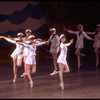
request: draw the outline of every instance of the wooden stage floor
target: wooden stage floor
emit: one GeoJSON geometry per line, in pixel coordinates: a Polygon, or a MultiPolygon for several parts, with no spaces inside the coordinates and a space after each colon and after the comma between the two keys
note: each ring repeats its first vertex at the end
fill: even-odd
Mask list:
{"type": "Polygon", "coordinates": [[[1,64],[0,67],[0,98],[7,99],[73,99],[94,99],[100,99],[100,70],[98,69],[96,70],[95,68],[90,70],[90,69],[88,70],[72,71],[69,73],[64,73],[64,77],[65,89],[63,90],[61,90],[59,83],[59,78],[58,74],[53,76],[48,75],[50,74],[52,70],[50,70],[52,65],[53,64],[49,64],[53,61],[48,61],[48,64],[46,61],[44,65],[42,65],[42,62],[39,62],[37,69],[37,70],[36,74],[32,75],[32,78],[34,82],[34,84],[33,88],[30,88],[29,81],[27,77],[25,78],[20,78],[20,76],[23,71],[23,67],[18,69],[18,75],[19,75],[16,83],[13,83],[12,81],[13,77],[12,64],[1,64]],[[42,70],[39,70],[40,69],[42,70]]]}

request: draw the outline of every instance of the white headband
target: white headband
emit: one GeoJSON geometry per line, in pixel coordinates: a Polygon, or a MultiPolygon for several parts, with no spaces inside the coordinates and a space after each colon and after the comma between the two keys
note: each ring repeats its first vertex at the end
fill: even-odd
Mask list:
{"type": "Polygon", "coordinates": [[[48,31],[55,31],[57,29],[54,28],[52,28],[48,31]]]}
{"type": "Polygon", "coordinates": [[[29,29],[28,28],[25,32],[25,33],[30,32],[30,33],[33,32],[29,29]]]}
{"type": "Polygon", "coordinates": [[[62,34],[60,35],[60,39],[66,35],[62,34]]]}
{"type": "Polygon", "coordinates": [[[24,34],[20,32],[20,33],[17,34],[17,36],[22,35],[23,37],[24,34]]]}
{"type": "Polygon", "coordinates": [[[30,39],[31,38],[35,38],[35,36],[33,35],[31,35],[27,38],[30,39]]]}

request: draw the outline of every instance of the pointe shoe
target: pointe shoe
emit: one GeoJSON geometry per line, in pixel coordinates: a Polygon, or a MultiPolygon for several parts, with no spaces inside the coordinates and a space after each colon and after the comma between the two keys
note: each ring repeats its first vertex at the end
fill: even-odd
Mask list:
{"type": "Polygon", "coordinates": [[[96,67],[98,67],[99,63],[98,61],[96,64],[96,67]]]}
{"type": "Polygon", "coordinates": [[[87,56],[85,54],[81,54],[81,56],[87,56]]]}
{"type": "Polygon", "coordinates": [[[19,77],[26,77],[26,73],[24,73],[19,77]]]}
{"type": "Polygon", "coordinates": [[[79,54],[82,56],[87,56],[85,54],[81,53],[79,54]]]}
{"type": "Polygon", "coordinates": [[[55,71],[55,70],[51,73],[50,74],[50,75],[54,75],[58,73],[59,73],[59,71],[55,71]]]}
{"type": "Polygon", "coordinates": [[[14,77],[13,82],[14,84],[16,81],[17,77],[14,77]]]}
{"type": "Polygon", "coordinates": [[[30,86],[32,89],[33,85],[33,82],[30,82],[30,86]]]}
{"type": "Polygon", "coordinates": [[[78,67],[79,70],[81,65],[81,64],[79,62],[78,67]]]}
{"type": "Polygon", "coordinates": [[[64,83],[60,83],[61,89],[64,90],[64,83]]]}

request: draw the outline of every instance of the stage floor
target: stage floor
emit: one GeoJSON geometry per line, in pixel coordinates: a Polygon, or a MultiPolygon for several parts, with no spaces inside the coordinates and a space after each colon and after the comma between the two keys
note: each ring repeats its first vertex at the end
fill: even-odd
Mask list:
{"type": "Polygon", "coordinates": [[[20,99],[18,98],[23,99],[59,99],[79,99],[97,99],[99,98],[100,100],[100,70],[98,69],[93,68],[88,70],[84,70],[82,69],[79,71],[75,70],[68,73],[64,73],[64,77],[65,89],[63,90],[61,90],[59,83],[60,83],[58,74],[53,76],[48,75],[53,71],[52,68],[52,63],[51,65],[52,60],[48,61],[45,61],[43,66],[43,61],[40,61],[37,65],[37,70],[36,74],[33,74],[32,77],[34,84],[33,88],[30,87],[28,78],[20,78],[20,76],[23,71],[23,67],[19,68],[18,69],[18,78],[16,83],[13,83],[12,81],[13,77],[13,73],[12,68],[13,70],[12,63],[6,64],[1,64],[0,67],[0,98],[3,98],[20,99]]]}

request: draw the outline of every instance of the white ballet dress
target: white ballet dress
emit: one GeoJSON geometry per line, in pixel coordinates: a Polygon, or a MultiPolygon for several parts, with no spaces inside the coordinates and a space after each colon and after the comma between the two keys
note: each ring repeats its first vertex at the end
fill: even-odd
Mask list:
{"type": "Polygon", "coordinates": [[[100,31],[95,31],[93,32],[85,32],[88,34],[95,35],[95,40],[93,45],[94,49],[95,47],[100,48],[100,31]],[[95,33],[97,32],[97,34],[95,33]]]}
{"type": "Polygon", "coordinates": [[[83,41],[84,37],[89,40],[93,39],[87,35],[83,30],[80,36],[79,33],[79,31],[68,31],[69,33],[76,34],[77,35],[77,39],[76,43],[75,48],[84,48],[84,44],[83,41]]]}
{"type": "MultiPolygon", "coordinates": [[[[23,56],[27,56],[29,52],[28,48],[26,47],[24,47],[23,54],[23,56]]],[[[27,38],[25,37],[24,36],[23,41],[24,43],[29,44],[30,43],[29,40],[24,40],[27,38]]]]}
{"type": "Polygon", "coordinates": [[[94,47],[100,48],[100,33],[97,33],[95,36],[95,40],[93,46],[94,47]]]}
{"type": "Polygon", "coordinates": [[[60,47],[61,49],[60,54],[57,60],[57,63],[61,63],[65,65],[68,65],[66,60],[67,56],[67,53],[68,49],[67,48],[70,44],[71,43],[67,43],[65,44],[61,42],[60,47]]]}
{"type": "Polygon", "coordinates": [[[60,44],[58,35],[55,34],[54,38],[52,34],[48,40],[48,42],[51,42],[50,52],[53,53],[58,53],[59,51],[59,46],[60,44]],[[53,38],[52,39],[52,37],[53,37],[53,38]]]}
{"type": "Polygon", "coordinates": [[[25,61],[25,63],[31,65],[36,64],[36,58],[35,60],[36,52],[36,47],[38,46],[40,46],[46,43],[44,42],[40,42],[42,43],[34,44],[33,42],[34,48],[32,45],[26,44],[24,42],[24,46],[28,48],[29,52],[25,61]]]}
{"type": "Polygon", "coordinates": [[[12,58],[18,59],[22,59],[23,57],[23,50],[24,46],[23,46],[19,44],[18,44],[16,40],[19,40],[18,39],[18,38],[15,40],[12,40],[6,37],[5,40],[9,41],[8,42],[16,44],[16,48],[11,55],[12,58]]]}

